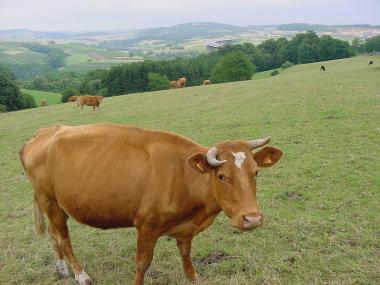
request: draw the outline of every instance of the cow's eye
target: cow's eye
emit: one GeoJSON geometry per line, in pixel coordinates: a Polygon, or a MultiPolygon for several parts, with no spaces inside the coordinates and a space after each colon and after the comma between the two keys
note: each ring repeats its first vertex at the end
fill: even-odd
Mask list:
{"type": "Polygon", "coordinates": [[[222,174],[218,175],[218,177],[221,181],[225,181],[226,179],[227,178],[223,175],[222,174]]]}

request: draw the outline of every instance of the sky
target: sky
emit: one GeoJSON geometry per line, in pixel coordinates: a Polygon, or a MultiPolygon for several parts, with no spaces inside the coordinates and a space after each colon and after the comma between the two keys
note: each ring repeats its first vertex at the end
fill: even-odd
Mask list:
{"type": "Polygon", "coordinates": [[[133,29],[166,26],[190,22],[215,22],[242,26],[251,25],[294,23],[331,24],[365,24],[380,25],[380,0],[264,0],[234,0],[230,1],[220,0],[141,0],[137,1],[119,0],[14,0],[0,0],[0,29],[18,29],[22,28],[41,31],[85,31],[133,29]]]}

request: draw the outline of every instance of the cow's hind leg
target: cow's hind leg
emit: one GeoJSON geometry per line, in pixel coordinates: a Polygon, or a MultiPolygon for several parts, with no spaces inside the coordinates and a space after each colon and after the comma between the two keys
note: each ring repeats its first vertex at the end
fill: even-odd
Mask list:
{"type": "Polygon", "coordinates": [[[82,265],[79,263],[74,255],[71,243],[67,225],[67,216],[65,212],[60,208],[56,201],[48,198],[40,200],[40,204],[47,216],[49,221],[49,227],[48,225],[49,232],[52,237],[53,241],[53,247],[58,258],[57,263],[57,268],[63,272],[68,273],[65,269],[63,264],[64,264],[63,256],[66,257],[75,275],[76,281],[81,285],[88,285],[92,284],[91,279],[84,270],[82,265]]]}
{"type": "Polygon", "coordinates": [[[56,260],[56,269],[58,274],[60,278],[69,278],[70,276],[66,263],[64,259],[64,255],[61,250],[59,246],[55,231],[54,230],[50,223],[49,222],[48,230],[52,241],[52,245],[54,252],[54,253],[56,260]]]}

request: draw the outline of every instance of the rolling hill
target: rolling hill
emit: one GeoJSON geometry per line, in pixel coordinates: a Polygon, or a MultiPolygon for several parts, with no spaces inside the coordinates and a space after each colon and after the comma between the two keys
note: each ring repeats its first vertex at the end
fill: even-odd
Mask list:
{"type": "MultiPolygon", "coordinates": [[[[79,110],[68,103],[0,115],[0,223],[1,231],[0,246],[0,284],[71,284],[70,280],[56,281],[53,253],[48,238],[38,238],[34,235],[31,215],[33,195],[30,184],[24,176],[18,157],[18,152],[24,142],[29,139],[36,129],[57,124],[77,125],[101,122],[117,123],[177,132],[208,146],[223,140],[259,138],[268,135],[273,136],[270,144],[284,150],[284,158],[272,169],[260,171],[258,179],[258,202],[266,217],[265,226],[252,232],[240,233],[233,230],[224,214],[219,215],[214,224],[194,239],[192,257],[203,284],[311,284],[318,283],[341,284],[375,284],[380,280],[379,257],[380,224],[379,125],[380,76],[379,55],[375,60],[375,66],[367,66],[369,56],[294,66],[281,72],[278,76],[239,82],[106,98],[97,113],[88,108],[81,116],[79,110]],[[326,73],[319,70],[320,64],[326,65],[326,73]],[[219,258],[210,258],[219,252],[219,258]]],[[[129,229],[103,231],[80,225],[70,218],[69,223],[75,253],[97,284],[130,284],[134,278],[136,239],[135,230],[129,229]]],[[[175,241],[163,237],[158,242],[152,264],[146,278],[146,284],[185,284],[175,241]]]]}

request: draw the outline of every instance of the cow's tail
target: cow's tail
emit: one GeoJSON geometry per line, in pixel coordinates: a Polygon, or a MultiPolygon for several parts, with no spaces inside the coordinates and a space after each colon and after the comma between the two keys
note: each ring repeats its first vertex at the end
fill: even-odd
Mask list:
{"type": "Polygon", "coordinates": [[[39,203],[36,196],[34,198],[34,204],[33,215],[35,227],[35,230],[36,234],[40,235],[44,233],[46,229],[44,214],[42,211],[39,203]]]}

